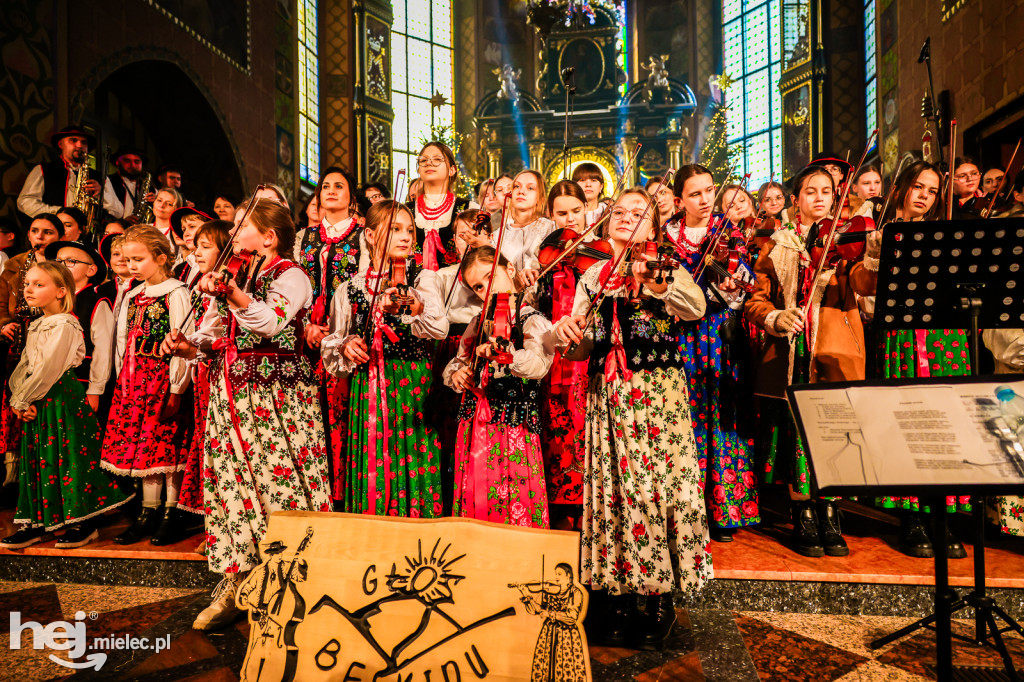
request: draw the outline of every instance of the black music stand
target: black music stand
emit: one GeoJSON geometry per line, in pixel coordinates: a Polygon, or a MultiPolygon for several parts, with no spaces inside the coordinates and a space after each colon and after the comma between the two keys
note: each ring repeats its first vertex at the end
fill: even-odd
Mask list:
{"type": "MultiPolygon", "coordinates": [[[[979,328],[1024,328],[1024,219],[986,220],[888,223],[884,228],[874,321],[875,329],[969,329],[972,373],[977,376],[980,352],[979,328]]],[[[1012,629],[1024,636],[1024,629],[985,593],[985,500],[980,498],[973,513],[974,533],[974,590],[962,599],[948,585],[947,544],[948,521],[943,497],[948,494],[999,494],[995,489],[965,485],[943,490],[927,490],[938,497],[932,505],[932,519],[935,531],[935,564],[936,578],[935,613],[870,644],[873,650],[924,627],[936,630],[937,670],[939,680],[952,679],[952,614],[968,607],[975,610],[975,639],[967,641],[996,648],[1012,681],[1018,679],[1001,634],[1012,629]],[[996,615],[1007,624],[1001,629],[996,622],[996,615]]],[[[931,383],[957,383],[950,376],[931,383]]]]}

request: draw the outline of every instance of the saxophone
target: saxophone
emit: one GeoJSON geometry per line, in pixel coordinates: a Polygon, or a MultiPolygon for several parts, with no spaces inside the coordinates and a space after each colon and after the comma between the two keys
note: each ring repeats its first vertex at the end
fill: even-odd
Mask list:
{"type": "Polygon", "coordinates": [[[22,351],[26,330],[30,322],[41,315],[42,311],[37,308],[28,305],[24,297],[24,283],[26,274],[37,262],[35,249],[30,249],[20,272],[20,282],[15,310],[15,322],[19,324],[15,332],[15,337],[11,344],[10,351],[17,355],[22,351]]]}
{"type": "Polygon", "coordinates": [[[138,220],[138,224],[152,224],[154,217],[151,203],[144,201],[144,197],[151,192],[152,178],[151,174],[147,172],[137,186],[135,196],[137,200],[134,206],[133,215],[138,220]]]}
{"type": "Polygon", "coordinates": [[[85,225],[81,226],[84,232],[89,233],[93,231],[97,217],[100,199],[89,194],[85,189],[85,185],[89,182],[90,178],[91,169],[88,163],[84,163],[79,170],[73,189],[74,200],[72,205],[82,211],[86,218],[85,225]]]}

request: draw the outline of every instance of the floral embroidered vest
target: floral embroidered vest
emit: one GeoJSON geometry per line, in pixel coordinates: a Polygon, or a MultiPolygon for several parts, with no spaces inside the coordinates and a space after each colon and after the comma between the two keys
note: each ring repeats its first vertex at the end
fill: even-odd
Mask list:
{"type": "MultiPolygon", "coordinates": [[[[416,360],[429,360],[432,354],[432,341],[415,336],[412,332],[410,325],[403,323],[400,316],[384,313],[383,321],[392,331],[398,339],[392,341],[386,333],[381,335],[383,357],[389,359],[416,360]]],[[[352,325],[350,333],[360,335],[366,327],[366,322],[372,303],[372,296],[367,289],[364,275],[351,279],[348,283],[352,325]]],[[[421,268],[409,263],[407,279],[413,283],[421,268]]]]}
{"type": "Polygon", "coordinates": [[[159,351],[161,343],[171,330],[168,300],[170,292],[159,297],[148,297],[144,291],[129,300],[127,318],[128,339],[134,337],[134,349],[137,356],[143,357],[162,358],[159,351]]]}
{"type": "Polygon", "coordinates": [[[622,333],[622,341],[629,370],[651,370],[659,368],[683,367],[683,356],[680,351],[678,339],[683,330],[684,323],[665,312],[664,302],[647,296],[635,302],[625,297],[608,296],[603,301],[595,318],[594,333],[594,347],[590,357],[593,366],[602,366],[605,359],[613,349],[611,335],[613,310],[616,313],[622,333]]]}

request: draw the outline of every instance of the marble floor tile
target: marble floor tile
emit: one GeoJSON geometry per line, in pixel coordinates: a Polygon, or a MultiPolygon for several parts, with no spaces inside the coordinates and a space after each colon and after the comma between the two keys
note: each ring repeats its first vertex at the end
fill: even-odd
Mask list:
{"type": "Polygon", "coordinates": [[[769,624],[761,620],[737,614],[736,621],[762,681],[795,682],[831,682],[851,672],[869,659],[865,656],[853,653],[769,624]]]}

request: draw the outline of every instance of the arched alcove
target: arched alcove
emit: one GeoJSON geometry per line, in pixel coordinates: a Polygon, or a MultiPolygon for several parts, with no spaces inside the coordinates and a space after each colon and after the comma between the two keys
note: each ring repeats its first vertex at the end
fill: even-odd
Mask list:
{"type": "MultiPolygon", "coordinates": [[[[101,145],[110,147],[112,152],[125,145],[141,148],[151,156],[147,169],[155,173],[160,164],[173,163],[182,167],[184,194],[199,207],[208,210],[217,194],[224,193],[239,200],[243,193],[242,176],[233,144],[217,113],[194,79],[173,62],[160,59],[145,59],[120,65],[86,92],[82,100],[82,121],[99,131],[101,145]]],[[[115,172],[111,165],[107,172],[115,172]]]]}

